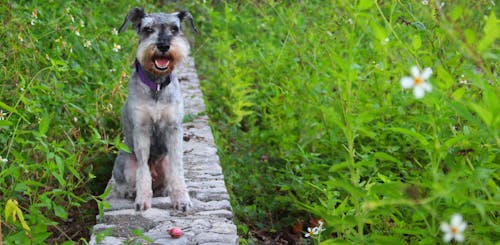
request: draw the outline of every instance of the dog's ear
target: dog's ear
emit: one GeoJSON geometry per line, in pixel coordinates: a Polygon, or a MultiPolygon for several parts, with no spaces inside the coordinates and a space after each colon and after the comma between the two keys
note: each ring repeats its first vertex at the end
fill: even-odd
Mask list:
{"type": "Polygon", "coordinates": [[[119,33],[123,32],[126,28],[128,23],[131,22],[132,22],[133,26],[136,31],[139,31],[141,23],[142,18],[144,18],[146,14],[142,8],[135,7],[129,11],[123,23],[119,29],[119,33]]]}
{"type": "Polygon", "coordinates": [[[195,26],[194,23],[192,15],[187,11],[184,10],[184,11],[177,12],[176,14],[180,21],[182,22],[187,19],[190,23],[195,33],[198,33],[198,31],[195,26]]]}

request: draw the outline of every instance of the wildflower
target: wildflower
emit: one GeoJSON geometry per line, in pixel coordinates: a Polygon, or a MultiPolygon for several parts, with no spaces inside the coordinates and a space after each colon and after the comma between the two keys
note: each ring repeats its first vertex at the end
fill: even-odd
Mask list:
{"type": "Polygon", "coordinates": [[[459,214],[453,214],[451,218],[451,223],[449,224],[445,222],[442,223],[440,227],[441,231],[445,233],[443,239],[445,242],[449,242],[453,239],[458,242],[462,242],[464,241],[464,237],[463,232],[466,228],[467,227],[467,223],[463,221],[463,217],[459,214]]]}
{"type": "Polygon", "coordinates": [[[320,233],[324,231],[325,229],[323,228],[324,222],[323,220],[319,220],[318,223],[318,232],[320,233]]]}
{"type": "Polygon", "coordinates": [[[426,91],[427,92],[431,92],[432,90],[432,85],[427,81],[431,75],[433,73],[432,72],[431,68],[425,68],[421,73],[417,66],[412,66],[411,71],[412,77],[403,77],[400,82],[401,82],[401,86],[404,88],[413,88],[413,93],[415,97],[415,98],[419,99],[423,97],[426,91]]]}
{"type": "Polygon", "coordinates": [[[87,48],[91,46],[91,42],[88,40],[87,39],[84,43],[84,47],[87,48]]]}
{"type": "Polygon", "coordinates": [[[459,84],[468,84],[468,82],[464,75],[465,74],[462,74],[460,79],[459,80],[459,84]]]}
{"type": "Polygon", "coordinates": [[[77,117],[73,117],[73,120],[76,124],[78,122],[78,118],[77,117]]]}
{"type": "Polygon", "coordinates": [[[79,29],[76,29],[75,34],[78,36],[80,36],[80,32],[79,29]]]}
{"type": "Polygon", "coordinates": [[[429,1],[427,0],[423,0],[420,2],[424,5],[428,5],[429,1]]]}
{"type": "Polygon", "coordinates": [[[80,25],[81,27],[85,27],[85,24],[83,20],[80,20],[80,25]]]}
{"type": "Polygon", "coordinates": [[[5,115],[3,111],[4,110],[0,110],[0,120],[4,120],[5,119],[5,115]]]}
{"type": "Polygon", "coordinates": [[[319,234],[319,232],[318,227],[313,227],[315,228],[308,227],[307,230],[307,234],[306,232],[305,237],[312,237],[319,234]]]}
{"type": "Polygon", "coordinates": [[[45,57],[49,62],[50,60],[50,58],[48,54],[46,54],[45,57]]]}
{"type": "Polygon", "coordinates": [[[117,43],[114,43],[113,50],[114,52],[118,52],[121,48],[121,46],[116,44],[117,43]]]}
{"type": "Polygon", "coordinates": [[[38,10],[34,10],[33,9],[31,18],[30,23],[31,25],[35,25],[36,23],[37,18],[38,20],[37,11],[38,10]]]}
{"type": "Polygon", "coordinates": [[[19,32],[18,36],[18,40],[21,42],[24,42],[24,40],[21,34],[19,32]]]}
{"type": "Polygon", "coordinates": [[[73,24],[75,21],[75,20],[74,16],[70,15],[70,17],[73,24]]]}
{"type": "Polygon", "coordinates": [[[118,32],[116,28],[113,28],[112,31],[113,36],[114,35],[118,35],[118,32]]]}
{"type": "Polygon", "coordinates": [[[71,10],[70,7],[68,7],[65,9],[66,13],[70,13],[71,10]]]}
{"type": "Polygon", "coordinates": [[[0,157],[0,162],[5,163],[9,162],[8,161],[8,159],[4,158],[1,156],[0,157]]]}

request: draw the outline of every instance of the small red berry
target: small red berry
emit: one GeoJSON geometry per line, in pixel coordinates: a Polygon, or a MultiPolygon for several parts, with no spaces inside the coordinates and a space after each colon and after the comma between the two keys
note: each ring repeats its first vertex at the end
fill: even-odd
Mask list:
{"type": "Polygon", "coordinates": [[[176,227],[175,227],[173,228],[172,228],[168,231],[171,237],[174,238],[178,238],[182,236],[183,234],[182,230],[180,228],[176,227]]]}

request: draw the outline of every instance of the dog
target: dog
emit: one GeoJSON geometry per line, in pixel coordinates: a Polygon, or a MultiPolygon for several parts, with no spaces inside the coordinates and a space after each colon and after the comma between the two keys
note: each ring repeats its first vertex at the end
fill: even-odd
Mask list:
{"type": "Polygon", "coordinates": [[[173,72],[174,68],[189,54],[189,44],[183,32],[181,22],[189,20],[193,30],[197,32],[193,22],[193,16],[187,11],[183,11],[171,13],[146,13],[140,8],[133,8],[128,13],[123,23],[119,29],[120,34],[126,29],[130,22],[138,35],[139,41],[133,71],[128,86],[128,95],[122,111],[122,120],[125,136],[125,142],[131,152],[120,151],[115,160],[112,175],[115,183],[114,190],[120,197],[129,198],[135,198],[134,206],[137,211],[143,211],[151,208],[151,202],[153,195],[170,196],[174,209],[185,211],[192,207],[184,177],[182,140],[183,136],[182,122],[183,118],[183,102],[180,90],[180,84],[173,72]]]}

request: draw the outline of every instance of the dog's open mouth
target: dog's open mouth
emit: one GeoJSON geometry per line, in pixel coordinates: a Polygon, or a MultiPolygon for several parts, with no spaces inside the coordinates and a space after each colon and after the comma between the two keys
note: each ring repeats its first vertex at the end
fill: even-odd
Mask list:
{"type": "Polygon", "coordinates": [[[164,70],[168,69],[169,63],[170,65],[170,60],[166,57],[164,56],[154,57],[153,59],[156,69],[164,71],[162,70],[164,70]]]}

